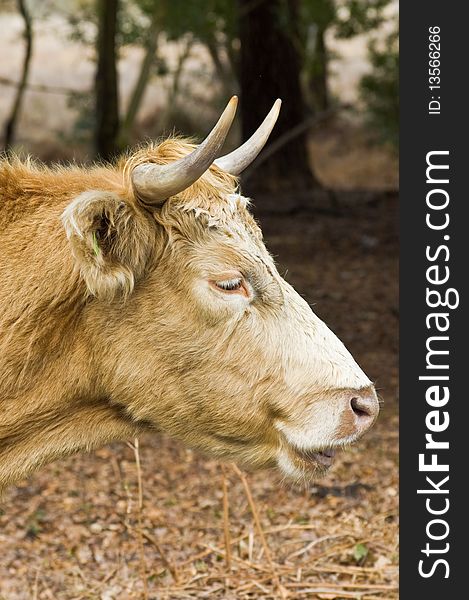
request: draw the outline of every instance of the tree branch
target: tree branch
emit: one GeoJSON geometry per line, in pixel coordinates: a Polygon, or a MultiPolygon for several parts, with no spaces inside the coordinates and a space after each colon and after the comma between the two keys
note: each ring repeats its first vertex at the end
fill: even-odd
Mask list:
{"type": "Polygon", "coordinates": [[[33,46],[33,39],[32,20],[26,4],[26,0],[17,0],[17,6],[24,23],[25,53],[23,63],[21,77],[17,89],[11,112],[5,126],[4,141],[4,147],[7,152],[10,150],[13,143],[18,119],[20,112],[23,97],[28,77],[33,46]]]}

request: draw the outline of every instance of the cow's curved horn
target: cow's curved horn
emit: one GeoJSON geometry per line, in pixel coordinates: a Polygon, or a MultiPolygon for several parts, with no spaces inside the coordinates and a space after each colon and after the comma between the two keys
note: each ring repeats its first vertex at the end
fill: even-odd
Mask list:
{"type": "Polygon", "coordinates": [[[194,183],[211,165],[221,149],[234,118],[238,101],[237,97],[233,96],[215,126],[203,142],[190,154],[179,160],[167,165],[160,165],[152,163],[143,163],[134,168],[132,174],[132,182],[139,197],[145,204],[157,206],[162,204],[166,199],[184,190],[194,183]]]}
{"type": "Polygon", "coordinates": [[[214,164],[223,170],[233,175],[238,175],[253,162],[266,143],[277,120],[281,106],[281,100],[277,99],[269,113],[260,126],[248,140],[238,148],[230,153],[216,160],[214,164]]]}

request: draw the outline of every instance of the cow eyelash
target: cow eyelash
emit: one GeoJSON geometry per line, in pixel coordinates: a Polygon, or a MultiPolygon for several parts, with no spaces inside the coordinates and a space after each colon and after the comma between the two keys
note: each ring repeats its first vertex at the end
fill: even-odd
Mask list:
{"type": "Polygon", "coordinates": [[[218,288],[224,291],[235,291],[241,289],[242,285],[242,278],[232,278],[234,279],[230,279],[221,281],[216,281],[215,284],[218,288]]]}

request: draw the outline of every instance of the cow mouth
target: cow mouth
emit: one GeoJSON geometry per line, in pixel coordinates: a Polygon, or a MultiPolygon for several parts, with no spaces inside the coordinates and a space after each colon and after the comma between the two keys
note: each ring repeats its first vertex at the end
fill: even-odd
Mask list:
{"type": "Polygon", "coordinates": [[[308,465],[317,467],[318,466],[327,469],[331,467],[334,462],[336,450],[332,448],[327,448],[320,450],[302,450],[295,448],[295,455],[308,465]]]}

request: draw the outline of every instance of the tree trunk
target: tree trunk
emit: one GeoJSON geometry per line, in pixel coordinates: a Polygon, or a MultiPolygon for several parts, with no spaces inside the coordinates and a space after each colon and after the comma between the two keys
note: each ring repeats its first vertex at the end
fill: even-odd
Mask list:
{"type": "Polygon", "coordinates": [[[121,127],[119,137],[119,145],[123,147],[129,144],[129,138],[145,93],[150,76],[152,66],[154,62],[158,43],[159,15],[157,10],[155,10],[147,33],[145,47],[145,53],[140,70],[139,76],[134,88],[129,102],[129,106],[121,127]]]}
{"type": "Polygon", "coordinates": [[[194,44],[194,40],[191,36],[185,40],[184,46],[178,57],[178,61],[173,75],[173,79],[171,87],[168,95],[168,99],[167,104],[169,108],[173,108],[176,104],[178,94],[180,89],[181,79],[183,72],[184,66],[186,62],[190,55],[192,48],[194,44]]]}
{"type": "Polygon", "coordinates": [[[312,100],[315,112],[322,112],[326,110],[330,107],[328,84],[328,58],[327,49],[325,41],[325,35],[326,31],[323,27],[318,27],[316,35],[316,43],[311,75],[309,82],[312,100]]]}
{"type": "Polygon", "coordinates": [[[119,0],[97,0],[98,22],[97,53],[97,67],[95,83],[96,120],[95,133],[95,147],[96,153],[101,159],[110,160],[118,153],[118,145],[117,140],[119,129],[118,94],[116,44],[117,18],[119,0]]]}
{"type": "MultiPolygon", "coordinates": [[[[280,97],[283,102],[279,119],[272,133],[270,141],[274,141],[296,127],[307,118],[300,85],[301,62],[297,43],[299,39],[298,24],[298,0],[239,0],[240,37],[241,43],[240,72],[242,129],[243,139],[248,138],[263,120],[276,98],[280,97]]],[[[282,192],[317,188],[319,184],[310,169],[306,144],[307,132],[303,131],[285,144],[275,153],[253,171],[247,182],[248,190],[282,192]]]]}
{"type": "Polygon", "coordinates": [[[220,81],[223,87],[224,96],[227,97],[231,96],[235,91],[236,83],[235,78],[231,70],[231,64],[225,64],[220,55],[219,44],[214,35],[207,37],[205,42],[213,63],[218,80],[220,81]]]}
{"type": "Polygon", "coordinates": [[[24,92],[26,88],[33,46],[33,38],[32,21],[26,5],[26,0],[17,0],[17,6],[24,22],[25,55],[24,55],[21,78],[17,88],[11,112],[5,126],[4,141],[4,145],[6,153],[10,151],[14,142],[16,127],[22,103],[24,92]]]}

